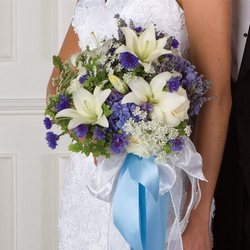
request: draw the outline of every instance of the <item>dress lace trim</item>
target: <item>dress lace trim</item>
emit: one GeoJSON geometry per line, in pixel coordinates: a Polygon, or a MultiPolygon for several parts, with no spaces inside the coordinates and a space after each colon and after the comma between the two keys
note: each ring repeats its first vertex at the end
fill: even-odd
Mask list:
{"type": "Polygon", "coordinates": [[[108,0],[106,4],[104,0],[80,0],[77,5],[72,21],[72,24],[79,37],[79,45],[82,50],[88,45],[93,48],[95,46],[90,34],[93,30],[100,40],[107,38],[118,37],[116,23],[115,14],[119,13],[121,17],[128,22],[131,18],[136,25],[145,27],[151,22],[155,23],[158,29],[176,37],[180,42],[181,51],[184,57],[188,57],[188,46],[189,48],[184,12],[176,1],[177,0],[164,0],[166,1],[156,0],[152,1],[148,0],[108,0]]]}

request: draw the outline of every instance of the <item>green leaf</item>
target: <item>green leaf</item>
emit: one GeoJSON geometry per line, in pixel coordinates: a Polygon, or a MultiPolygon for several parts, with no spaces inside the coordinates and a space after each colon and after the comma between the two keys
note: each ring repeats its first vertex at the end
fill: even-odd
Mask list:
{"type": "Polygon", "coordinates": [[[68,147],[70,151],[78,153],[78,152],[82,152],[83,150],[83,145],[79,142],[75,143],[73,145],[73,143],[68,146],[70,147],[68,147]]]}
{"type": "Polygon", "coordinates": [[[177,128],[180,136],[185,136],[186,134],[185,129],[187,125],[185,121],[182,121],[178,126],[177,128]]]}
{"type": "Polygon", "coordinates": [[[104,115],[107,117],[109,117],[113,112],[110,107],[109,105],[105,104],[104,103],[102,107],[103,109],[104,115]]]}
{"type": "Polygon", "coordinates": [[[169,144],[165,144],[163,148],[166,153],[170,154],[172,152],[171,147],[169,144]]]}
{"type": "Polygon", "coordinates": [[[63,70],[63,66],[60,56],[55,56],[54,54],[53,59],[53,65],[58,68],[61,73],[63,70]]]}

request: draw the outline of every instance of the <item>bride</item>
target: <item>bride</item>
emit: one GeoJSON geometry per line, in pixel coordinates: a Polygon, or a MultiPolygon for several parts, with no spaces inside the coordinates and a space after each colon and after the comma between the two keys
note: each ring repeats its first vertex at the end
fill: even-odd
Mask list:
{"type": "MultiPolygon", "coordinates": [[[[79,0],[76,7],[74,16],[59,54],[64,62],[72,54],[84,49],[87,44],[94,46],[90,34],[93,30],[100,40],[106,37],[117,36],[116,21],[114,15],[118,13],[125,21],[133,20],[136,25],[146,27],[151,21],[156,25],[157,29],[176,37],[180,42],[180,48],[183,56],[190,60],[206,78],[212,81],[212,86],[208,95],[215,97],[213,101],[206,103],[196,123],[193,139],[198,151],[203,157],[203,170],[208,182],[201,183],[202,198],[197,208],[192,210],[190,216],[188,224],[180,230],[179,240],[170,238],[166,244],[166,250],[211,250],[212,246],[210,231],[210,214],[213,197],[223,150],[231,104],[230,81],[230,67],[231,55],[230,51],[231,29],[231,1],[197,0],[93,0],[79,0]]],[[[72,154],[65,178],[64,188],[61,198],[61,207],[59,221],[60,241],[59,250],[123,250],[130,248],[114,226],[110,214],[110,204],[92,197],[85,184],[96,169],[93,158],[78,154],[72,154]]],[[[54,68],[48,86],[47,95],[55,94],[55,89],[51,84],[53,77],[58,76],[58,71],[54,68]]],[[[185,203],[184,197],[181,203],[185,203]]]]}

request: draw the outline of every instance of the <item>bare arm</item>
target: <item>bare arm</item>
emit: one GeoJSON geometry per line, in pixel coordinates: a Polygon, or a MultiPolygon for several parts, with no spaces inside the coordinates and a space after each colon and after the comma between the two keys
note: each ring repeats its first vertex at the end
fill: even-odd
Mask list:
{"type": "Polygon", "coordinates": [[[198,225],[202,223],[208,227],[210,216],[210,210],[219,171],[223,153],[227,130],[231,106],[230,78],[231,72],[231,0],[182,0],[188,30],[191,54],[192,63],[197,66],[199,72],[203,73],[207,79],[212,80],[212,85],[208,95],[217,97],[215,99],[205,104],[197,121],[196,128],[194,134],[194,141],[198,151],[202,155],[204,167],[203,166],[204,173],[209,183],[201,182],[202,197],[201,201],[197,208],[191,215],[190,222],[187,231],[184,235],[184,247],[185,245],[185,240],[189,243],[185,249],[199,250],[202,249],[206,250],[212,248],[196,243],[190,245],[191,241],[188,234],[198,225]]]}
{"type": "MultiPolygon", "coordinates": [[[[67,60],[70,55],[76,53],[80,51],[80,49],[78,43],[78,37],[73,28],[71,24],[68,30],[62,46],[59,55],[63,62],[67,60]]],[[[47,90],[47,98],[49,94],[50,95],[54,95],[56,91],[56,87],[54,86],[52,86],[52,79],[57,76],[58,76],[59,72],[57,68],[54,68],[52,72],[51,76],[48,83],[47,90]]]]}

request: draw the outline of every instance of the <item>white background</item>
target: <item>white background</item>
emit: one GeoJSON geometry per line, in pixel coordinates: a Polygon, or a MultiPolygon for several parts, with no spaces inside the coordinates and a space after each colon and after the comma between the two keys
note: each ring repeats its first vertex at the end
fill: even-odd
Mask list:
{"type": "Polygon", "coordinates": [[[0,0],[0,250],[57,250],[57,217],[59,192],[62,182],[63,171],[67,163],[68,156],[66,143],[62,142],[59,148],[53,151],[48,148],[44,139],[45,131],[43,124],[43,111],[45,103],[45,97],[46,87],[52,68],[51,58],[53,54],[57,54],[71,20],[76,0],[0,0]]]}

